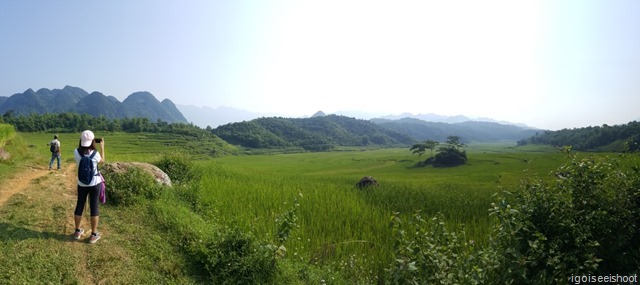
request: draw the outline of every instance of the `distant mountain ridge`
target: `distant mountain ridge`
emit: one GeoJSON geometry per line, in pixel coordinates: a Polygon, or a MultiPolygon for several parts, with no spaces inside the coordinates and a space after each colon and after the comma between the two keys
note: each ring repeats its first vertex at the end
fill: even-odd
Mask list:
{"type": "MultiPolygon", "coordinates": [[[[191,105],[177,105],[177,107],[185,116],[190,122],[203,128],[209,126],[213,128],[226,124],[231,123],[251,120],[263,117],[276,117],[283,116],[282,114],[253,112],[226,106],[220,106],[216,108],[206,107],[199,107],[191,105]]],[[[524,124],[505,121],[501,121],[489,118],[471,118],[463,115],[451,116],[440,115],[432,113],[426,114],[418,114],[404,113],[397,115],[385,115],[361,111],[341,111],[333,113],[327,113],[320,111],[308,116],[303,116],[300,118],[306,118],[318,115],[338,115],[366,120],[381,119],[396,120],[406,118],[413,118],[429,122],[439,122],[452,124],[470,121],[498,123],[504,125],[512,125],[527,129],[537,129],[524,124]]]]}
{"type": "Polygon", "coordinates": [[[415,115],[410,113],[403,113],[398,115],[389,115],[380,117],[380,119],[397,120],[408,118],[412,118],[422,120],[422,121],[433,122],[450,123],[448,124],[456,123],[460,123],[473,120],[463,115],[448,116],[431,113],[427,114],[419,114],[415,115]]]}
{"type": "Polygon", "coordinates": [[[477,141],[481,142],[498,141],[517,141],[535,135],[539,130],[512,125],[499,124],[494,122],[466,121],[456,123],[430,122],[414,118],[403,118],[394,120],[388,119],[372,119],[371,121],[381,126],[397,132],[407,134],[420,141],[427,140],[446,141],[447,137],[453,135],[461,137],[465,141],[477,141]]]}
{"type": "Polygon", "coordinates": [[[501,121],[490,118],[483,117],[474,119],[463,115],[448,116],[431,113],[425,114],[419,114],[403,113],[399,115],[392,115],[382,116],[375,119],[382,119],[397,120],[407,118],[412,118],[417,119],[428,122],[437,122],[453,124],[466,122],[470,121],[479,122],[483,122],[496,123],[504,125],[512,125],[528,129],[536,129],[521,123],[516,123],[505,121],[501,121]]]}
{"type": "Polygon", "coordinates": [[[112,96],[107,96],[99,92],[90,93],[78,87],[66,86],[62,89],[40,89],[36,92],[31,89],[13,95],[9,97],[0,97],[0,115],[11,111],[16,115],[28,115],[32,113],[42,114],[49,113],[60,113],[69,112],[92,115],[96,117],[103,116],[109,119],[142,117],[154,121],[160,120],[171,123],[179,122],[188,123],[186,119],[170,99],[164,99],[161,103],[150,92],[137,92],[130,94],[122,103],[112,96]]]}

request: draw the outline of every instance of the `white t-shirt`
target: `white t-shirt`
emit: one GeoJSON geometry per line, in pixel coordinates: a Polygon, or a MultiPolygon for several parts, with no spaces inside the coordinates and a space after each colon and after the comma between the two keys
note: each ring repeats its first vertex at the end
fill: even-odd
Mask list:
{"type": "MultiPolygon", "coordinates": [[[[89,187],[94,186],[102,182],[102,179],[100,175],[94,175],[92,180],[90,184],[85,184],[78,180],[78,185],[84,187],[89,187]]],[[[101,157],[100,153],[96,150],[92,150],[96,153],[92,160],[94,168],[95,170],[96,168],[96,174],[98,173],[98,169],[97,166],[99,161],[101,161],[101,157]]],[[[79,155],[77,147],[74,151],[74,158],[78,167],[79,167],[80,160],[82,159],[82,155],[79,155]]],[[[91,153],[88,155],[91,155],[92,151],[91,153]]]]}
{"type": "Polygon", "coordinates": [[[52,140],[50,143],[50,145],[55,145],[53,144],[57,145],[57,148],[60,149],[60,141],[59,141],[56,139],[52,140]]]}

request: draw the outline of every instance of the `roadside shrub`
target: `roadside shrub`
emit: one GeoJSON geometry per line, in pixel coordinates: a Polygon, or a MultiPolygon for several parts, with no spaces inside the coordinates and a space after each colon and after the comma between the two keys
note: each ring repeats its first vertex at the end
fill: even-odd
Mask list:
{"type": "Polygon", "coordinates": [[[274,253],[267,244],[256,241],[255,238],[235,228],[226,228],[210,222],[206,221],[186,207],[174,202],[164,201],[160,203],[155,203],[152,209],[160,227],[169,234],[168,236],[176,246],[180,247],[198,270],[198,274],[203,274],[209,284],[267,284],[277,274],[276,262],[274,253]]]}
{"type": "Polygon", "coordinates": [[[640,273],[640,172],[640,166],[626,168],[613,159],[581,159],[569,154],[569,160],[555,172],[555,178],[549,182],[533,178],[524,179],[518,191],[512,193],[505,191],[499,194],[489,213],[498,220],[486,246],[480,247],[465,238],[464,231],[451,231],[447,229],[441,215],[425,221],[418,212],[412,219],[405,221],[396,214],[391,220],[394,237],[394,264],[389,266],[387,280],[392,284],[565,284],[571,276],[587,276],[632,275],[640,273]]]}
{"type": "Polygon", "coordinates": [[[411,220],[404,222],[397,213],[390,219],[394,236],[394,262],[388,269],[387,281],[391,284],[486,284],[490,272],[498,266],[495,255],[495,251],[482,249],[472,240],[467,240],[464,230],[452,231],[447,229],[441,213],[426,221],[418,211],[411,220]]]}
{"type": "Polygon", "coordinates": [[[268,245],[257,242],[249,235],[235,228],[225,230],[215,238],[210,238],[201,246],[196,246],[196,254],[203,256],[202,261],[210,275],[212,284],[263,284],[267,283],[272,279],[276,272],[276,262],[274,253],[268,245]]]}
{"type": "Polygon", "coordinates": [[[171,179],[173,183],[184,184],[198,179],[198,175],[193,166],[192,158],[187,155],[183,153],[172,153],[163,155],[161,159],[157,162],[153,164],[164,171],[171,179]]]}
{"type": "Polygon", "coordinates": [[[109,168],[109,165],[106,165],[102,172],[106,180],[108,203],[114,205],[131,205],[136,203],[141,199],[155,199],[159,197],[162,192],[163,186],[159,185],[151,175],[136,167],[129,168],[128,171],[120,173],[115,172],[109,168]]]}
{"type": "Polygon", "coordinates": [[[579,159],[570,155],[570,161],[558,169],[555,180],[549,183],[540,180],[530,179],[523,181],[521,191],[514,193],[505,192],[493,206],[490,213],[498,218],[499,225],[495,233],[495,246],[499,253],[501,268],[498,275],[500,283],[532,283],[537,284],[566,283],[568,278],[573,275],[590,275],[628,274],[637,273],[640,266],[640,205],[638,197],[640,186],[640,174],[636,168],[631,171],[623,171],[616,161],[610,159],[599,161],[592,159],[579,159]]]}

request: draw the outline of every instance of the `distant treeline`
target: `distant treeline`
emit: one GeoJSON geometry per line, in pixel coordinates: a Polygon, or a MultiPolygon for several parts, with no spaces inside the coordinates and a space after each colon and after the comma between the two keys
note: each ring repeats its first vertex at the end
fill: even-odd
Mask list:
{"type": "Polygon", "coordinates": [[[53,133],[78,132],[89,129],[94,130],[118,132],[161,132],[182,134],[194,136],[199,136],[205,134],[210,133],[192,124],[178,123],[169,123],[159,120],[152,122],[147,118],[136,118],[108,119],[103,116],[97,117],[87,114],[69,113],[55,113],[39,114],[33,113],[27,116],[16,116],[11,112],[6,112],[0,119],[0,123],[12,124],[18,132],[49,132],[53,133]]]}
{"type": "Polygon", "coordinates": [[[547,131],[535,135],[527,139],[520,140],[517,145],[536,144],[543,144],[557,146],[572,146],[573,149],[582,150],[629,151],[637,151],[640,143],[640,122],[633,121],[627,124],[611,126],[607,125],[597,126],[592,126],[583,128],[565,129],[557,131],[547,131]]]}

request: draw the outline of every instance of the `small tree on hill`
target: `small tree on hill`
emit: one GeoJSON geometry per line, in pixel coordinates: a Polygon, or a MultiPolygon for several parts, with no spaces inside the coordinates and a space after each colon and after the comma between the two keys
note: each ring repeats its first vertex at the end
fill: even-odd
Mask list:
{"type": "Polygon", "coordinates": [[[434,156],[433,151],[440,143],[433,140],[428,140],[413,145],[410,150],[413,154],[417,154],[420,156],[425,153],[427,149],[431,150],[431,157],[418,163],[418,166],[424,166],[428,165],[439,166],[455,166],[465,164],[467,160],[466,152],[463,148],[467,145],[461,142],[461,138],[457,136],[449,136],[447,139],[446,144],[438,149],[438,153],[434,156]]]}
{"type": "Polygon", "coordinates": [[[453,148],[460,149],[466,146],[467,145],[461,142],[461,138],[458,136],[448,136],[447,139],[446,143],[448,148],[453,148]]]}
{"type": "Polygon", "coordinates": [[[426,146],[426,148],[431,150],[431,157],[433,157],[433,152],[435,148],[439,143],[438,141],[432,140],[428,140],[424,142],[426,146]]]}

